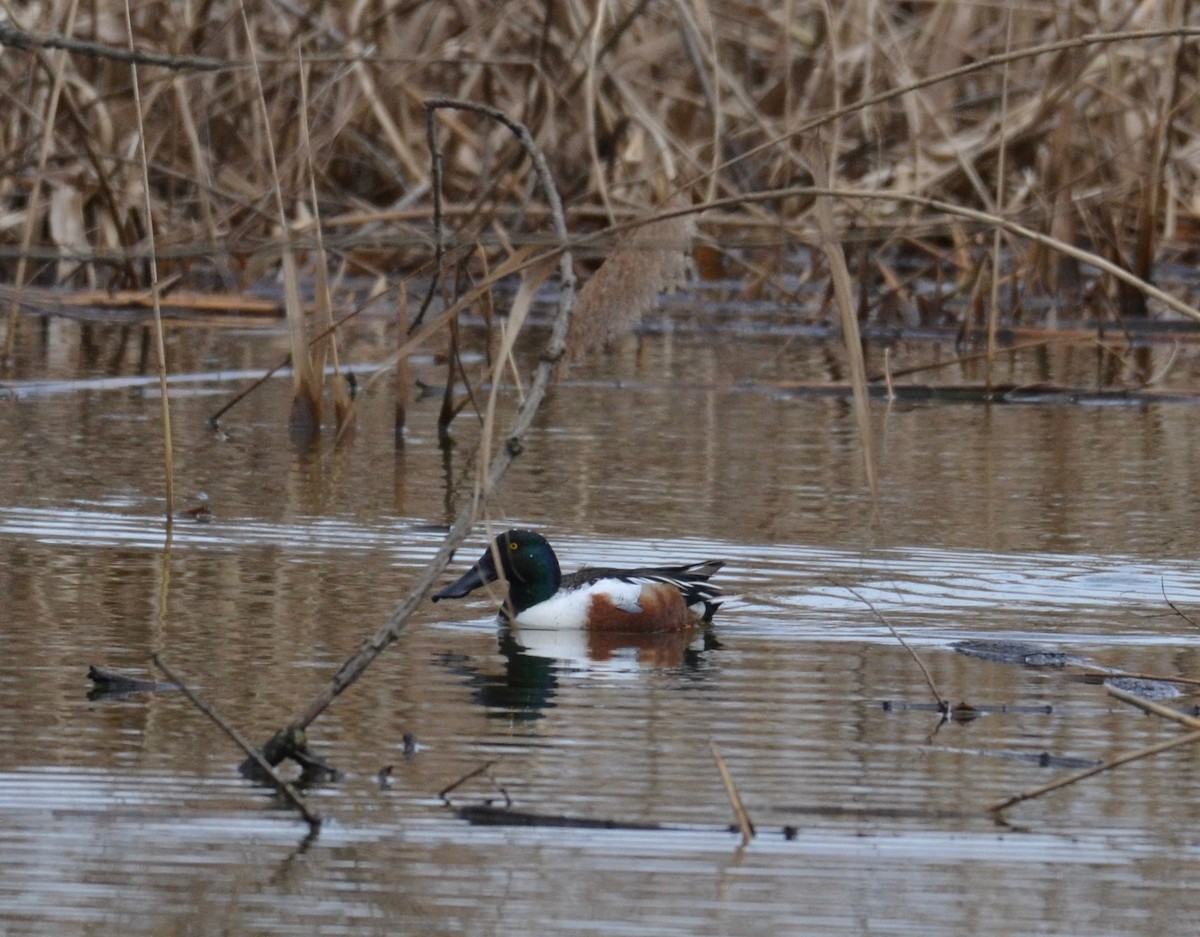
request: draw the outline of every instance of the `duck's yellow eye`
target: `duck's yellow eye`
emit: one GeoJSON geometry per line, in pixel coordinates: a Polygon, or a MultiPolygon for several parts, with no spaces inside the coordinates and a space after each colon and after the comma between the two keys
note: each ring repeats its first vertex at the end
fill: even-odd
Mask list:
{"type": "Polygon", "coordinates": [[[508,545],[511,552],[515,552],[519,549],[519,545],[514,541],[510,541],[508,545]]]}

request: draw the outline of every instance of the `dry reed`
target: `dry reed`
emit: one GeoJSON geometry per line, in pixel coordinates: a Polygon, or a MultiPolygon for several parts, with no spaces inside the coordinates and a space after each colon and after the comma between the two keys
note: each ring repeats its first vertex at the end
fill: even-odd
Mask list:
{"type": "MultiPolygon", "coordinates": [[[[148,165],[145,141],[145,125],[137,63],[130,65],[130,70],[137,123],[137,138],[146,223],[146,237],[150,254],[148,263],[151,299],[154,319],[154,335],[161,404],[160,408],[164,444],[165,498],[165,512],[169,544],[170,528],[174,518],[174,468],[173,439],[167,379],[167,365],[163,335],[155,225],[151,203],[148,165]]],[[[129,0],[125,0],[124,7],[127,36],[132,50],[134,38],[129,0]]]]}
{"type": "MultiPolygon", "coordinates": [[[[650,219],[656,206],[788,189],[810,177],[803,146],[816,125],[831,128],[830,171],[845,186],[886,196],[874,202],[836,200],[830,204],[844,239],[864,246],[865,272],[882,259],[909,256],[966,281],[974,274],[949,262],[977,234],[996,230],[984,221],[953,222],[931,206],[938,201],[982,212],[1089,250],[1144,279],[1157,259],[1191,250],[1200,184],[1200,78],[1194,66],[1196,34],[1183,4],[968,7],[942,0],[916,8],[854,0],[833,8],[805,0],[775,8],[723,1],[698,8],[684,2],[597,8],[584,2],[411,4],[401,12],[376,0],[345,6],[318,2],[299,14],[283,5],[256,5],[240,29],[240,4],[220,0],[200,7],[143,4],[132,11],[133,53],[113,4],[27,6],[4,25],[0,72],[0,265],[15,284],[144,288],[147,220],[136,161],[129,158],[136,125],[127,60],[135,56],[145,72],[148,161],[163,273],[193,288],[230,274],[244,285],[278,273],[288,250],[315,247],[315,218],[321,217],[330,258],[352,272],[395,273],[427,260],[431,252],[424,98],[439,94],[487,105],[527,125],[565,187],[573,231],[600,230],[613,220],[650,219]]],[[[546,243],[544,207],[528,199],[527,177],[516,142],[464,118],[446,118],[450,133],[442,161],[445,216],[463,222],[457,237],[497,244],[546,243]]],[[[822,241],[807,200],[782,197],[699,218],[700,238],[758,266],[794,260],[789,245],[822,241]]],[[[1000,275],[1021,292],[1070,293],[1074,264],[1050,248],[1009,236],[1009,261],[987,278],[994,310],[1000,275]]],[[[1101,312],[1139,311],[1107,280],[1094,298],[1101,312]]],[[[967,266],[992,261],[983,250],[967,266]]]]}
{"type": "Polygon", "coordinates": [[[732,807],[739,830],[742,836],[741,847],[747,846],[753,839],[756,834],[756,830],[725,761],[715,742],[710,741],[709,746],[728,798],[732,807]]]}

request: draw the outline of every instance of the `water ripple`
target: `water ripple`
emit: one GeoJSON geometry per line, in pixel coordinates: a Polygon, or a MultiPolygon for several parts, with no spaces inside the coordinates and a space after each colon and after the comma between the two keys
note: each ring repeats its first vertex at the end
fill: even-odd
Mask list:
{"type": "MultiPolygon", "coordinates": [[[[1177,604],[1200,605],[1200,563],[1181,560],[1146,560],[1131,556],[1051,553],[1004,553],[916,547],[879,549],[862,552],[791,545],[744,545],[684,537],[668,541],[574,537],[555,540],[565,569],[586,564],[639,565],[721,557],[730,564],[721,574],[722,586],[739,597],[728,608],[743,607],[764,615],[861,613],[869,605],[882,614],[919,611],[923,615],[958,615],[1002,607],[1010,611],[1064,612],[1137,607],[1167,612],[1166,597],[1177,604]]],[[[206,524],[183,520],[175,525],[172,540],[174,547],[224,551],[271,545],[302,556],[344,551],[390,550],[402,564],[427,562],[441,542],[442,532],[415,519],[383,518],[373,525],[354,518],[300,517],[287,523],[245,518],[218,518],[206,524]]],[[[86,503],[63,508],[0,506],[0,536],[27,538],[40,543],[93,547],[162,548],[165,535],[161,516],[116,510],[135,506],[86,503]]],[[[484,541],[479,537],[462,551],[470,559],[484,541]]]]}

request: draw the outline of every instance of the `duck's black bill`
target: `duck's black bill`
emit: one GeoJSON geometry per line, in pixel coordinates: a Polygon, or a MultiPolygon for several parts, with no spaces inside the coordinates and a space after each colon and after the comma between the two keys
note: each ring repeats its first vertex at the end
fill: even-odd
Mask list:
{"type": "Polygon", "coordinates": [[[436,602],[442,599],[451,598],[461,598],[488,583],[495,581],[498,577],[489,551],[461,577],[432,596],[432,601],[436,602]]]}

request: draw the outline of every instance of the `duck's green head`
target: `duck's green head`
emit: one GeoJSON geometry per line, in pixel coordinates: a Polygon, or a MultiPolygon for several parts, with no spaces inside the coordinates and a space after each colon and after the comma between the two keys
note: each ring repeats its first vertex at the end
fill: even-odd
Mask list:
{"type": "Polygon", "coordinates": [[[479,560],[460,578],[434,595],[433,602],[445,598],[460,598],[480,587],[501,578],[500,569],[509,585],[509,599],[514,612],[518,613],[553,596],[561,585],[561,572],[556,555],[547,540],[536,532],[520,529],[513,529],[500,534],[479,560]]]}

